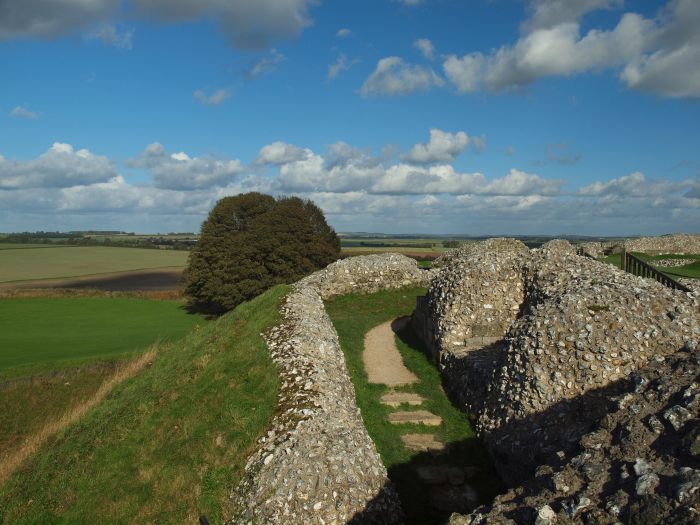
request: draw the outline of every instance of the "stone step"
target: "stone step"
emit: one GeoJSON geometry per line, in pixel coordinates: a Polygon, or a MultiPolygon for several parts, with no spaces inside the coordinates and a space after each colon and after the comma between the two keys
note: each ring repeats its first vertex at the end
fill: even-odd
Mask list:
{"type": "Polygon", "coordinates": [[[393,391],[383,395],[381,398],[381,403],[393,407],[398,407],[402,404],[419,405],[425,400],[420,395],[409,392],[399,392],[393,391]]]}
{"type": "Polygon", "coordinates": [[[390,423],[395,424],[422,424],[432,426],[439,426],[442,422],[442,418],[425,410],[420,410],[416,411],[402,411],[390,413],[388,417],[390,423]]]}
{"type": "Polygon", "coordinates": [[[429,451],[434,452],[439,452],[444,450],[445,444],[436,439],[435,435],[431,434],[403,434],[401,439],[406,449],[412,451],[425,452],[429,451]]]}
{"type": "Polygon", "coordinates": [[[426,465],[416,467],[415,471],[418,477],[425,483],[433,485],[462,485],[465,481],[465,473],[461,468],[447,465],[426,465]]]}
{"type": "Polygon", "coordinates": [[[444,512],[467,514],[474,510],[478,505],[478,494],[471,486],[465,484],[457,486],[446,486],[434,487],[431,494],[431,502],[433,507],[444,512]]]}

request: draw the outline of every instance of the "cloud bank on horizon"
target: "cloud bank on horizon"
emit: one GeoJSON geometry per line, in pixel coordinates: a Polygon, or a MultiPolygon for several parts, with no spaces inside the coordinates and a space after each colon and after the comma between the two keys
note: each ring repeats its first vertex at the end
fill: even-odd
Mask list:
{"type": "Polygon", "coordinates": [[[431,128],[429,141],[417,144],[396,159],[372,154],[342,142],[329,145],[323,153],[278,141],[264,146],[250,163],[207,155],[196,157],[183,152],[168,152],[160,142],[151,144],[119,166],[119,162],[67,144],[56,143],[37,158],[24,161],[0,157],[0,206],[6,214],[31,215],[110,213],[127,217],[156,215],[184,220],[203,217],[220,197],[254,190],[277,195],[295,194],[319,203],[334,223],[363,226],[362,231],[378,220],[397,228],[402,223],[409,226],[403,231],[426,231],[425,224],[465,220],[497,231],[523,222],[543,229],[548,224],[604,224],[607,220],[626,221],[634,228],[640,209],[646,210],[644,220],[663,220],[666,216],[694,221],[700,218],[700,177],[676,181],[652,179],[640,172],[576,187],[562,179],[550,179],[513,168],[494,178],[479,172],[460,172],[452,164],[473,142],[464,130],[453,133],[431,128]],[[130,168],[141,168],[147,171],[151,181],[143,185],[130,180],[130,168]]]}
{"type": "Polygon", "coordinates": [[[196,230],[217,199],[240,192],[255,191],[314,199],[338,230],[483,234],[624,234],[698,231],[700,220],[700,154],[697,148],[700,87],[700,1],[662,0],[639,11],[623,0],[533,0],[518,6],[423,0],[360,1],[350,10],[317,0],[25,0],[0,3],[0,57],[6,57],[11,80],[0,92],[0,134],[11,138],[0,146],[0,231],[89,228],[164,231],[196,230]],[[56,70],[56,52],[72,55],[77,67],[56,70]],[[465,36],[452,19],[476,20],[473,33],[465,36]],[[362,25],[369,12],[378,21],[362,25]],[[26,61],[45,66],[27,70],[26,61]]]}

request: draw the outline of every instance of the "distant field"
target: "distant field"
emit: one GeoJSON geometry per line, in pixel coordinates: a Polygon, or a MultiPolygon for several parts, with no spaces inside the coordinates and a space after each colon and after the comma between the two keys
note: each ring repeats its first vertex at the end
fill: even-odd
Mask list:
{"type": "Polygon", "coordinates": [[[55,248],[59,246],[48,244],[35,244],[13,243],[0,243],[0,250],[17,250],[35,248],[55,248]]]}
{"type": "Polygon", "coordinates": [[[188,252],[182,251],[110,247],[53,247],[49,249],[45,247],[16,249],[7,249],[6,246],[24,246],[22,245],[0,245],[4,248],[0,252],[0,283],[6,282],[75,277],[135,270],[186,266],[188,252]]]}
{"type": "Polygon", "coordinates": [[[440,254],[444,252],[444,248],[411,247],[395,246],[389,245],[387,246],[365,246],[349,247],[343,246],[341,251],[348,253],[352,253],[356,252],[361,253],[381,253],[385,252],[406,253],[440,254]]]}
{"type": "Polygon", "coordinates": [[[694,263],[683,266],[677,267],[669,267],[663,268],[663,272],[674,277],[684,277],[689,278],[700,279],[700,256],[697,257],[698,260],[694,263]]]}
{"type": "MultiPolygon", "coordinates": [[[[453,241],[455,239],[427,238],[358,238],[346,237],[341,239],[341,247],[343,254],[351,256],[378,253],[392,252],[399,253],[414,257],[426,257],[433,258],[438,256],[447,249],[442,242],[453,241]]],[[[460,243],[471,241],[456,241],[460,243]]]]}
{"type": "Polygon", "coordinates": [[[161,301],[100,297],[60,298],[40,298],[22,299],[0,299],[0,379],[5,375],[19,375],[22,370],[74,363],[88,359],[103,359],[132,353],[159,340],[173,340],[181,337],[190,331],[195,324],[204,324],[203,319],[199,316],[187,314],[179,301],[161,301]]]}
{"type": "Polygon", "coordinates": [[[354,246],[364,244],[375,244],[398,245],[414,246],[417,245],[432,245],[441,246],[444,241],[454,240],[455,239],[429,238],[389,238],[381,237],[377,238],[349,237],[343,237],[341,240],[341,245],[346,246],[354,246]]]}

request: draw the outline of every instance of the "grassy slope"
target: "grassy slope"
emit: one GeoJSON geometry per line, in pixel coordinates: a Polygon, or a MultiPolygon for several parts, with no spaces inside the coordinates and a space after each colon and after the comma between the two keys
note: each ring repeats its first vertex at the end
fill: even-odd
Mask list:
{"type": "Polygon", "coordinates": [[[7,249],[0,251],[0,282],[8,282],[56,278],[64,278],[145,269],[185,266],[189,252],[183,251],[110,247],[62,247],[26,249],[7,249]]]}
{"type": "Polygon", "coordinates": [[[76,369],[64,370],[59,373],[52,373],[24,380],[12,381],[0,386],[0,463],[23,443],[25,439],[40,430],[51,419],[63,413],[70,407],[77,405],[95,393],[102,383],[114,372],[116,363],[101,363],[76,369]]]}
{"type": "Polygon", "coordinates": [[[81,421],[53,439],[0,489],[0,523],[196,523],[198,514],[205,513],[213,524],[225,518],[228,493],[240,479],[245,461],[273,415],[278,387],[278,375],[259,333],[278,321],[278,305],[287,288],[280,285],[176,343],[160,344],[156,361],[136,377],[115,388],[102,403],[81,421]]]}
{"type": "Polygon", "coordinates": [[[54,367],[57,361],[65,360],[72,363],[86,358],[109,357],[131,352],[148,345],[159,339],[172,339],[181,337],[192,329],[195,324],[204,322],[200,316],[186,314],[181,302],[99,297],[77,297],[73,298],[46,298],[0,299],[0,377],[12,373],[7,368],[47,363],[54,367]]]}
{"type": "Polygon", "coordinates": [[[392,409],[381,404],[380,396],[390,389],[382,385],[368,384],[362,361],[365,334],[373,327],[393,318],[410,314],[415,306],[415,297],[424,293],[422,288],[382,292],[371,295],[348,295],[326,302],[327,310],[336,328],[354,386],[364,422],[400,495],[409,523],[439,523],[448,516],[430,510],[429,488],[419,482],[414,470],[415,466],[433,461],[430,455],[406,451],[400,440],[400,434],[420,432],[435,433],[442,442],[453,444],[453,449],[446,461],[453,464],[479,466],[485,473],[476,480],[475,487],[485,499],[491,498],[500,488],[497,479],[493,473],[486,453],[475,438],[467,417],[452,405],[442,389],[440,374],[425,353],[409,326],[400,335],[397,344],[406,366],[419,377],[420,383],[402,389],[419,393],[426,400],[421,407],[441,416],[444,422],[439,428],[429,427],[418,428],[414,425],[391,425],[386,418],[392,409]]]}

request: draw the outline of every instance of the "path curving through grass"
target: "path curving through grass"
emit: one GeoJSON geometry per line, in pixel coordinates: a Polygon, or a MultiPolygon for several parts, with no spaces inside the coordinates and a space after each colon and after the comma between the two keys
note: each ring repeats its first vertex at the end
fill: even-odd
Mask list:
{"type": "Polygon", "coordinates": [[[327,301],[326,308],[335,326],[353,383],[364,423],[377,448],[388,471],[390,479],[397,488],[409,524],[442,524],[454,509],[454,497],[465,496],[465,482],[474,493],[474,499],[469,505],[490,501],[502,489],[486,452],[475,435],[466,416],[453,406],[442,389],[440,375],[408,324],[396,332],[395,344],[407,369],[417,377],[418,381],[412,384],[392,387],[370,383],[362,360],[365,336],[372,328],[398,317],[409,315],[414,308],[417,296],[424,294],[424,289],[413,288],[381,292],[370,295],[347,295],[327,301]],[[412,423],[390,423],[391,413],[423,410],[439,417],[442,421],[436,426],[412,423]],[[426,451],[415,450],[405,444],[405,436],[420,436],[426,451]],[[413,394],[402,402],[400,396],[398,404],[383,404],[382,399],[391,394],[413,394]],[[448,494],[454,486],[456,493],[448,494]]]}

